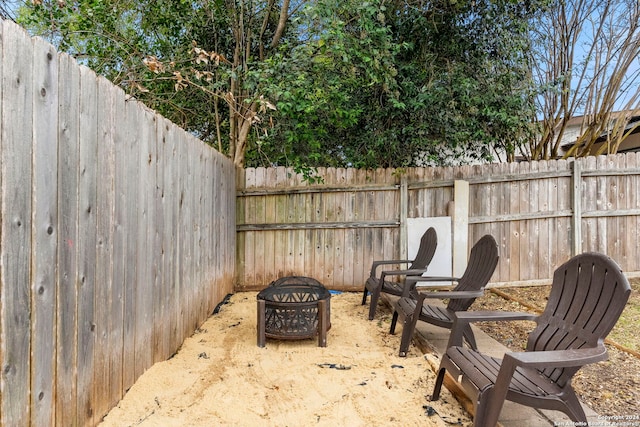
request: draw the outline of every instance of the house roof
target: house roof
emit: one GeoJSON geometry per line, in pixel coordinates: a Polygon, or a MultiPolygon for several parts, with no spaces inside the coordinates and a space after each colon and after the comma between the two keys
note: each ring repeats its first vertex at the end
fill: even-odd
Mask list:
{"type": "MultiPolygon", "coordinates": [[[[611,113],[611,120],[615,120],[617,118],[631,115],[625,127],[624,132],[631,131],[629,135],[625,139],[618,149],[618,153],[636,151],[640,151],[640,139],[637,134],[640,133],[640,115],[638,110],[624,110],[611,113]]],[[[568,127],[574,127],[581,126],[584,122],[586,116],[575,116],[570,119],[567,124],[568,127]]],[[[604,131],[595,141],[596,147],[607,141],[608,132],[604,131]]],[[[561,145],[564,151],[568,150],[575,142],[568,142],[561,145]]]]}
{"type": "MultiPolygon", "coordinates": [[[[624,110],[611,112],[611,116],[610,117],[612,120],[617,118],[626,116],[631,115],[631,120],[640,118],[640,109],[633,110],[624,110]]],[[[567,126],[577,126],[582,125],[585,120],[590,116],[588,115],[581,115],[579,116],[573,116],[567,121],[567,126]]]]}

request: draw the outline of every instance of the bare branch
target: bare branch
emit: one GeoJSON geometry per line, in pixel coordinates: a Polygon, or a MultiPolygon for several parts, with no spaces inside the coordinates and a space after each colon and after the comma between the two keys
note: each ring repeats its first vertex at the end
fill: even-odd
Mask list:
{"type": "Polygon", "coordinates": [[[637,110],[639,106],[640,75],[633,71],[640,53],[640,8],[636,0],[570,0],[559,3],[535,25],[534,41],[537,45],[533,74],[543,92],[538,100],[541,114],[539,140],[531,146],[531,156],[535,159],[589,155],[594,153],[595,147],[604,135],[609,135],[606,143],[598,147],[597,152],[615,152],[629,132],[624,131],[632,114],[611,115],[616,109],[637,110]],[[569,149],[563,152],[570,119],[581,115],[583,119],[579,136],[569,149]]]}
{"type": "Polygon", "coordinates": [[[275,48],[279,43],[286,27],[287,22],[289,18],[289,6],[290,0],[283,0],[282,7],[281,5],[280,15],[277,27],[273,38],[270,47],[275,48]]]}

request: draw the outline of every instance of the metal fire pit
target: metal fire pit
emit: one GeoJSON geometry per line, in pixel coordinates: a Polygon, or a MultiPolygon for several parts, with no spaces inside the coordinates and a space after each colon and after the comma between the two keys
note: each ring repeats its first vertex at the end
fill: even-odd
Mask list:
{"type": "Polygon", "coordinates": [[[306,339],[318,335],[318,346],[326,347],[326,333],[330,328],[330,293],[321,283],[312,278],[301,276],[288,276],[277,280],[273,282],[259,293],[257,297],[257,305],[258,319],[257,324],[258,334],[257,345],[264,348],[266,337],[289,340],[306,339]]]}

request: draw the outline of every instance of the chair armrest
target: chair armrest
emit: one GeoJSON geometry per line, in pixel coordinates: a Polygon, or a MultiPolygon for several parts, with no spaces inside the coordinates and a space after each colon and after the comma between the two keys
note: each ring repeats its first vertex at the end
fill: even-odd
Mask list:
{"type": "MultiPolygon", "coordinates": [[[[425,283],[425,284],[432,282],[454,282],[459,280],[459,278],[453,277],[426,276],[417,275],[406,276],[405,282],[406,286],[404,288],[402,296],[405,297],[409,297],[414,289],[415,290],[418,283],[425,283]]],[[[428,285],[424,286],[428,288],[428,285]]]]}
{"type": "Polygon", "coordinates": [[[423,300],[427,298],[444,299],[461,299],[476,298],[480,297],[484,295],[484,290],[479,290],[477,291],[444,291],[422,292],[418,292],[418,302],[425,301],[423,300]]]}
{"type": "Polygon", "coordinates": [[[406,280],[407,283],[415,284],[419,282],[452,282],[459,281],[460,278],[456,277],[452,277],[424,276],[416,276],[412,277],[408,277],[406,280]]]}
{"type": "MultiPolygon", "coordinates": [[[[552,368],[575,367],[607,359],[607,351],[603,344],[599,343],[597,347],[592,348],[565,350],[520,352],[516,353],[509,352],[504,355],[492,392],[491,397],[493,403],[489,403],[489,405],[504,401],[507,395],[511,381],[518,367],[539,369],[552,368]]],[[[488,412],[493,409],[487,409],[488,412]]]]}
{"type": "Polygon", "coordinates": [[[468,323],[484,321],[505,321],[528,320],[534,321],[538,318],[537,314],[525,312],[492,311],[466,311],[464,312],[458,312],[454,313],[455,319],[461,323],[469,324],[468,323]]]}
{"type": "Polygon", "coordinates": [[[607,351],[603,344],[592,348],[563,350],[541,351],[515,352],[510,352],[505,354],[505,358],[512,359],[516,366],[541,369],[546,368],[561,368],[581,366],[601,361],[607,359],[607,351]]]}
{"type": "Polygon", "coordinates": [[[523,320],[536,321],[539,315],[525,312],[488,311],[466,311],[464,312],[453,312],[453,323],[447,346],[447,348],[454,346],[462,346],[463,342],[463,332],[472,322],[489,321],[508,321],[523,320]]]}
{"type": "Polygon", "coordinates": [[[410,311],[408,307],[413,307],[413,311],[415,318],[418,318],[423,307],[424,301],[427,298],[450,299],[461,299],[476,298],[481,296],[484,294],[484,290],[470,291],[443,291],[423,292],[419,292],[414,297],[405,296],[407,285],[403,291],[403,297],[400,298],[399,305],[403,306],[403,310],[407,313],[410,311]],[[415,306],[411,304],[415,300],[415,306]]]}
{"type": "Polygon", "coordinates": [[[406,269],[404,270],[388,270],[382,271],[381,276],[401,275],[414,276],[423,274],[427,270],[425,269],[406,269]]]}
{"type": "Polygon", "coordinates": [[[397,264],[407,264],[413,262],[413,260],[403,259],[400,259],[396,260],[385,260],[373,261],[372,266],[370,274],[371,278],[376,276],[376,271],[377,267],[382,265],[397,264]]]}

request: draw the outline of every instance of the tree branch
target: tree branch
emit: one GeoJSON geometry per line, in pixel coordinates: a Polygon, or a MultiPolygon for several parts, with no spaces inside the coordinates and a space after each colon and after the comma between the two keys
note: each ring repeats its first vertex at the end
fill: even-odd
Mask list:
{"type": "Polygon", "coordinates": [[[275,48],[279,43],[286,27],[287,22],[289,17],[289,13],[288,12],[290,0],[284,0],[280,11],[280,15],[277,28],[271,43],[270,48],[275,48]]]}

